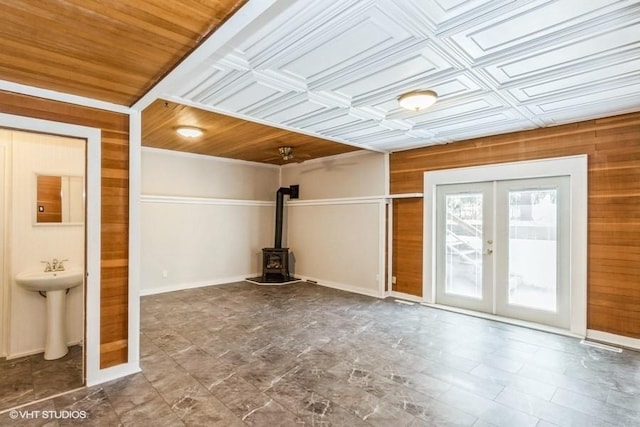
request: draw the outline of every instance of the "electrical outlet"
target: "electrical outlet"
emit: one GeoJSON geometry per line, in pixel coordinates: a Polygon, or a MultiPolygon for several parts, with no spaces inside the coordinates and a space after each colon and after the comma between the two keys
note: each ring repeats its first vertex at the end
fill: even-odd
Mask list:
{"type": "Polygon", "coordinates": [[[396,284],[396,276],[392,276],[392,284],[396,284]]]}
{"type": "Polygon", "coordinates": [[[162,276],[163,278],[167,278],[168,276],[168,271],[166,270],[162,270],[162,276]]]}

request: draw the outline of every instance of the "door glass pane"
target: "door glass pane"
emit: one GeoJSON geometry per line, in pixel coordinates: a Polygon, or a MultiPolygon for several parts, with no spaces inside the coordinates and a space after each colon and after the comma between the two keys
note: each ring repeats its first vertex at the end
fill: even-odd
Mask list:
{"type": "Polygon", "coordinates": [[[482,299],[482,210],[483,200],[482,193],[446,194],[446,219],[445,293],[450,294],[482,299]]]}
{"type": "Polygon", "coordinates": [[[557,301],[557,189],[537,189],[535,190],[509,191],[509,216],[508,267],[509,277],[508,304],[555,312],[557,301]]]}

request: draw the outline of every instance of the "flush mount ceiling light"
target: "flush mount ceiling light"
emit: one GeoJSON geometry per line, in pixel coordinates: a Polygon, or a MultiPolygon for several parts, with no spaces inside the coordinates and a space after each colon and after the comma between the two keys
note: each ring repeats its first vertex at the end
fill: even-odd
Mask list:
{"type": "Polygon", "coordinates": [[[201,129],[194,127],[180,127],[175,130],[180,134],[180,135],[189,138],[194,138],[202,136],[203,133],[202,129],[201,129]]]}
{"type": "Polygon", "coordinates": [[[401,106],[402,107],[409,110],[418,111],[425,109],[429,107],[435,103],[437,99],[437,93],[431,90],[417,90],[411,92],[405,93],[398,97],[398,101],[401,106]]]}

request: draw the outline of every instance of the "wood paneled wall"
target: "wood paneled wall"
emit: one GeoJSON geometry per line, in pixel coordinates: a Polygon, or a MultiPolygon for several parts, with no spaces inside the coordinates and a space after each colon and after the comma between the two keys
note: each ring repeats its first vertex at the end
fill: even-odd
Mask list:
{"type": "Polygon", "coordinates": [[[4,91],[0,91],[0,112],[10,114],[80,125],[102,129],[101,163],[101,260],[100,367],[105,368],[127,362],[128,352],[128,231],[129,185],[128,180],[129,158],[129,120],[127,115],[37,98],[4,91]]]}
{"type": "Polygon", "coordinates": [[[423,222],[423,198],[410,198],[406,199],[393,199],[393,244],[392,257],[393,275],[397,279],[391,288],[395,291],[422,296],[422,266],[423,222]]]}
{"type": "MultiPolygon", "coordinates": [[[[640,113],[628,114],[565,125],[475,139],[456,143],[394,153],[390,156],[391,190],[392,194],[423,192],[423,175],[425,171],[584,154],[588,156],[588,328],[640,339],[640,113]]],[[[398,291],[420,295],[422,286],[422,208],[422,200],[394,200],[394,239],[393,243],[394,269],[398,291]]]]}

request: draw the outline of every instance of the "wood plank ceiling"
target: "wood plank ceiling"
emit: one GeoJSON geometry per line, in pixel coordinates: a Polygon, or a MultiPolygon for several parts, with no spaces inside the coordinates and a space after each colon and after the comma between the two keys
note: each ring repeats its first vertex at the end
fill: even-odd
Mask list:
{"type": "Polygon", "coordinates": [[[0,79],[12,82],[96,99],[129,106],[142,96],[202,41],[238,9],[247,0],[150,0],[128,1],[68,0],[31,1],[27,0],[0,0],[0,79]]]}
{"type": "Polygon", "coordinates": [[[287,163],[278,155],[278,146],[292,146],[294,158],[290,161],[301,161],[358,150],[358,148],[303,134],[293,132],[195,108],[162,100],[157,100],[142,113],[142,138],[144,146],[259,162],[281,165],[287,163]],[[178,136],[176,129],[181,126],[188,126],[200,128],[205,132],[201,137],[191,139],[178,136]]]}

